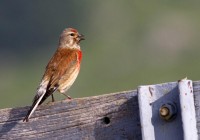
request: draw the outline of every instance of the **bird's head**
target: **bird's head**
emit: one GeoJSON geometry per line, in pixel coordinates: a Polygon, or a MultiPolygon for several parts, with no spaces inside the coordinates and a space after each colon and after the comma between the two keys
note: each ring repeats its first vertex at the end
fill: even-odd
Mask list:
{"type": "Polygon", "coordinates": [[[79,34],[77,30],[72,28],[66,28],[62,33],[60,37],[59,44],[59,46],[64,47],[76,48],[80,48],[80,41],[83,40],[84,40],[84,36],[81,34],[79,34]]]}

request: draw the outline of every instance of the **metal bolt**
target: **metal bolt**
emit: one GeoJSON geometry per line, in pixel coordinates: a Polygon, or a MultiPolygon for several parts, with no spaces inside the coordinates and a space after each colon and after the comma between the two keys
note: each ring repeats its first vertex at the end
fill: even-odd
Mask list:
{"type": "Polygon", "coordinates": [[[175,119],[175,118],[177,114],[177,108],[175,103],[167,103],[165,104],[164,104],[160,107],[159,112],[161,118],[167,121],[171,121],[171,120],[175,119]]]}

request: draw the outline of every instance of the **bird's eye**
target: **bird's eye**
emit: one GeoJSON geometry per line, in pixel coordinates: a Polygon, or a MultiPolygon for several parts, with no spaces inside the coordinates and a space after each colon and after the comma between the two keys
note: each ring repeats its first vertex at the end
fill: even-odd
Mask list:
{"type": "Polygon", "coordinates": [[[71,33],[70,36],[74,36],[74,33],[71,33]]]}

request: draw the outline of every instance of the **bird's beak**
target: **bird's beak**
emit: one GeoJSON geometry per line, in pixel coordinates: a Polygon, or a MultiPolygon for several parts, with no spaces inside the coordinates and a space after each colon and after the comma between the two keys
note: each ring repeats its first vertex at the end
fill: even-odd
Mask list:
{"type": "Polygon", "coordinates": [[[80,34],[79,33],[78,37],[80,41],[83,40],[85,40],[84,35],[80,34]]]}

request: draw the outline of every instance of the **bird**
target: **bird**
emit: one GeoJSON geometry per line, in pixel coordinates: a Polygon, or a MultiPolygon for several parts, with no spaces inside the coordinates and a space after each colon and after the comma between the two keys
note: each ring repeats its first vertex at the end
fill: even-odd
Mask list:
{"type": "Polygon", "coordinates": [[[46,67],[45,72],[39,85],[36,91],[36,94],[33,100],[32,106],[30,108],[27,114],[23,120],[23,122],[28,122],[31,116],[39,105],[41,105],[50,95],[52,98],[52,102],[54,102],[53,92],[57,91],[66,96],[69,98],[72,98],[64,93],[71,87],[78,75],[80,70],[80,66],[82,58],[82,52],[80,46],[80,42],[86,39],[84,39],[84,35],[80,34],[79,33],[76,29],[72,28],[67,28],[65,29],[64,29],[60,36],[58,46],[56,51],[53,56],[48,63],[46,67]]]}

